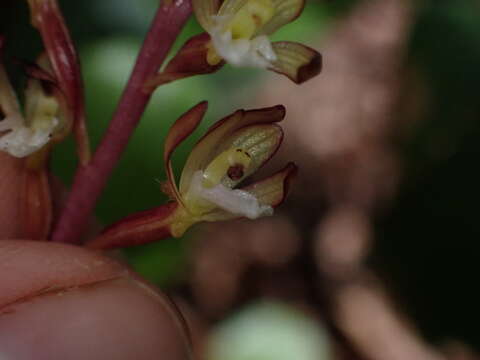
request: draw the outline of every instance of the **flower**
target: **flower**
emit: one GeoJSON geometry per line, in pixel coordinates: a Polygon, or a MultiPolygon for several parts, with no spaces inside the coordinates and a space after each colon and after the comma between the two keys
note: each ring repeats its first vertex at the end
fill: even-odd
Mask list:
{"type": "Polygon", "coordinates": [[[89,140],[86,127],[86,120],[83,88],[83,84],[78,56],[59,6],[57,0],[28,0],[31,16],[31,23],[39,32],[42,38],[48,60],[48,71],[51,75],[51,78],[61,93],[65,104],[65,110],[63,113],[65,120],[69,124],[65,128],[73,132],[76,141],[79,160],[82,165],[86,165],[90,159],[90,149],[89,140]]]}
{"type": "MultiPolygon", "coordinates": [[[[26,64],[25,68],[30,78],[25,95],[24,114],[20,111],[20,106],[9,82],[8,77],[2,64],[0,64],[0,150],[6,152],[15,157],[28,157],[42,149],[48,149],[46,145],[53,140],[58,141],[66,137],[73,129],[76,139],[80,162],[85,165],[90,157],[89,150],[88,137],[86,133],[83,92],[79,61],[73,44],[56,0],[28,0],[31,13],[32,24],[40,32],[46,52],[40,56],[36,64],[26,64]]],[[[4,39],[0,37],[0,57],[5,43],[4,39]]]]}
{"type": "Polygon", "coordinates": [[[0,62],[0,132],[4,133],[0,137],[0,150],[6,152],[15,157],[26,157],[36,152],[45,146],[51,139],[53,135],[60,127],[60,104],[53,90],[54,85],[48,81],[33,78],[29,79],[26,90],[25,97],[25,115],[22,114],[18,101],[2,64],[0,62]]]}
{"type": "Polygon", "coordinates": [[[185,133],[190,134],[199,124],[207,107],[207,103],[201,103],[178,120],[167,136],[164,159],[167,166],[168,182],[167,192],[181,205],[181,209],[172,229],[173,235],[181,235],[191,223],[202,221],[216,221],[242,217],[253,219],[273,214],[273,207],[284,199],[284,180],[296,169],[292,163],[278,175],[258,183],[237,189],[239,184],[254,173],[272,157],[278,149],[283,139],[282,129],[276,124],[284,118],[285,111],[283,106],[246,111],[239,110],[215,124],[200,140],[191,151],[181,175],[179,184],[177,188],[171,165],[171,154],[185,137],[185,133]]]}
{"type": "Polygon", "coordinates": [[[293,42],[277,42],[271,43],[268,36],[280,28],[296,19],[303,11],[305,0],[225,0],[222,4],[217,0],[193,0],[192,2],[197,20],[210,36],[211,40],[207,52],[207,61],[212,67],[224,61],[236,66],[243,66],[269,69],[284,74],[297,83],[303,82],[318,74],[321,68],[321,57],[319,53],[309,47],[293,42]]]}
{"type": "Polygon", "coordinates": [[[263,68],[285,75],[297,84],[307,81],[320,73],[322,66],[322,56],[315,50],[299,43],[284,41],[271,43],[268,36],[284,25],[293,21],[300,15],[304,7],[304,0],[225,0],[220,7],[220,0],[192,0],[197,19],[206,32],[191,37],[181,48],[161,72],[147,81],[144,91],[151,92],[158,86],[184,78],[196,75],[213,73],[217,71],[227,62],[235,66],[245,66],[263,68]]]}
{"type": "MultiPolygon", "coordinates": [[[[0,63],[0,138],[1,162],[0,171],[2,180],[0,186],[4,190],[2,202],[8,211],[9,226],[4,230],[3,235],[13,238],[46,239],[51,225],[52,215],[52,206],[49,182],[48,169],[45,159],[48,152],[48,143],[62,133],[60,110],[60,104],[54,94],[51,83],[46,80],[41,80],[32,78],[28,80],[25,97],[25,111],[23,115],[20,110],[20,106],[1,62],[0,63]]],[[[0,55],[3,44],[0,38],[0,55]]]]}
{"type": "Polygon", "coordinates": [[[171,163],[171,158],[174,151],[199,125],[207,109],[207,103],[203,102],[194,107],[177,120],[168,133],[165,144],[164,158],[168,179],[163,190],[171,197],[172,201],[163,206],[130,216],[109,227],[87,246],[98,248],[109,248],[149,242],[168,236],[180,237],[192,224],[204,221],[220,221],[244,217],[252,219],[273,214],[273,209],[283,201],[288,191],[289,184],[296,171],[296,166],[292,163],[270,177],[246,186],[242,186],[243,182],[267,162],[277,151],[283,139],[283,133],[278,123],[285,117],[285,110],[283,106],[252,110],[239,110],[213,125],[194,147],[186,162],[177,187],[171,163]]]}
{"type": "Polygon", "coordinates": [[[2,68],[0,68],[0,107],[4,113],[0,120],[0,131],[5,133],[0,138],[0,150],[6,152],[15,157],[25,157],[34,153],[46,145],[50,140],[59,123],[58,115],[59,109],[59,105],[55,97],[51,96],[40,89],[41,86],[38,81],[31,81],[26,97],[26,113],[24,117],[21,113],[17,101],[12,91],[2,68]]]}

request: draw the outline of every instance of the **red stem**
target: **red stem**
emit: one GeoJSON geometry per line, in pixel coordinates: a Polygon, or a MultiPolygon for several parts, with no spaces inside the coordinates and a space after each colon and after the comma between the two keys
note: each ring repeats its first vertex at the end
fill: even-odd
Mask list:
{"type": "Polygon", "coordinates": [[[157,74],[178,35],[191,14],[191,5],[190,0],[164,0],[157,13],[140,52],[131,76],[111,122],[89,165],[78,168],[66,205],[54,230],[52,237],[52,241],[79,244],[97,200],[105,186],[109,177],[119,160],[143,114],[152,93],[146,93],[143,89],[145,83],[148,79],[157,74]]]}

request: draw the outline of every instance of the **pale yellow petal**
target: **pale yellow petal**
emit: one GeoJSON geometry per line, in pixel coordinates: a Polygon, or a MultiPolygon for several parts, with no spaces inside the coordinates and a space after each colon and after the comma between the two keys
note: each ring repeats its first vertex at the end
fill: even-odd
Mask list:
{"type": "Polygon", "coordinates": [[[227,139],[222,147],[229,148],[241,149],[247,153],[250,157],[251,161],[248,167],[245,171],[242,177],[236,180],[233,180],[226,176],[223,182],[224,185],[232,188],[244,179],[253,174],[275,154],[281,144],[283,137],[283,131],[279,126],[272,124],[264,124],[262,125],[254,125],[242,128],[237,131],[228,139],[227,139]]]}
{"type": "Polygon", "coordinates": [[[205,169],[215,156],[219,154],[225,141],[234,132],[240,128],[255,124],[263,124],[281,121],[285,115],[285,110],[283,106],[279,105],[273,107],[246,111],[244,110],[239,110],[214,124],[204,136],[199,141],[192,150],[186,162],[181,176],[179,189],[182,194],[188,191],[193,175],[196,171],[205,169]]]}
{"type": "Polygon", "coordinates": [[[230,17],[236,14],[249,0],[225,0],[221,6],[218,12],[218,16],[221,16],[230,17]]]}
{"type": "Polygon", "coordinates": [[[257,35],[267,34],[266,35],[274,33],[277,30],[284,25],[289,23],[296,19],[302,12],[304,8],[305,4],[305,0],[272,0],[275,10],[274,16],[263,26],[259,29],[257,35]]]}
{"type": "Polygon", "coordinates": [[[322,67],[322,57],[316,50],[301,44],[293,42],[274,42],[272,47],[277,57],[276,61],[272,62],[271,70],[282,74],[288,77],[293,81],[297,83],[302,83],[319,74],[322,67]]]}
{"type": "Polygon", "coordinates": [[[212,29],[214,25],[213,15],[214,17],[217,13],[220,5],[220,0],[192,0],[193,9],[197,20],[204,29],[208,31],[212,29]]]}
{"type": "Polygon", "coordinates": [[[287,196],[291,182],[296,174],[297,168],[295,164],[289,163],[284,168],[273,175],[267,178],[242,189],[255,196],[260,204],[275,207],[281,204],[287,196]]]}

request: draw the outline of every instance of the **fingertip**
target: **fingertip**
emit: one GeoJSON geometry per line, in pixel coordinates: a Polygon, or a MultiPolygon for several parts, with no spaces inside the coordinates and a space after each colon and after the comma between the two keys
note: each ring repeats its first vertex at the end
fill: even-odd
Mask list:
{"type": "Polygon", "coordinates": [[[46,294],[12,306],[9,313],[5,313],[0,316],[0,348],[6,358],[19,360],[28,359],[74,359],[131,359],[142,360],[163,358],[171,360],[186,359],[186,349],[181,335],[170,312],[162,301],[154,296],[152,290],[129,276],[68,290],[46,294]]]}

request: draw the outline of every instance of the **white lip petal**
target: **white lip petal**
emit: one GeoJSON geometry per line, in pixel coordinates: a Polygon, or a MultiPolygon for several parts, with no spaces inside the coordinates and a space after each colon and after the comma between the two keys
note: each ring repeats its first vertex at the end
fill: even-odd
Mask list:
{"type": "Polygon", "coordinates": [[[232,39],[232,35],[230,31],[222,31],[218,28],[210,33],[213,46],[218,54],[230,64],[235,66],[242,67],[268,68],[277,58],[270,41],[267,36],[259,36],[251,40],[247,39],[232,39]]]}
{"type": "Polygon", "coordinates": [[[256,219],[263,216],[272,215],[274,210],[269,206],[260,205],[257,199],[249,193],[242,190],[233,190],[228,188],[221,184],[220,184],[210,189],[203,189],[200,195],[205,199],[216,205],[220,208],[234,214],[240,215],[252,219],[256,219]]]}
{"type": "Polygon", "coordinates": [[[191,189],[197,196],[215,205],[220,208],[233,214],[246,217],[250,219],[256,219],[263,216],[269,216],[273,214],[273,209],[272,207],[260,204],[255,196],[245,191],[237,189],[233,190],[221,184],[215,186],[211,188],[206,188],[202,185],[203,179],[203,173],[199,171],[193,176],[191,189]]]}
{"type": "Polygon", "coordinates": [[[21,120],[14,118],[5,118],[0,124],[0,131],[10,130],[11,131],[0,137],[0,150],[8,153],[13,156],[20,158],[28,156],[41,148],[51,139],[51,134],[58,123],[58,119],[53,118],[49,126],[41,129],[34,129],[24,126],[21,120]]]}

